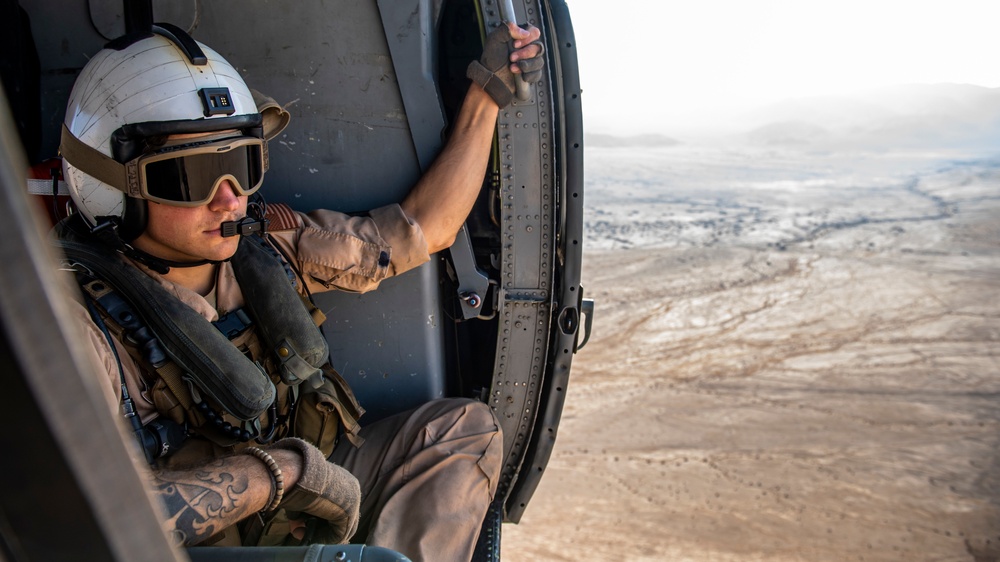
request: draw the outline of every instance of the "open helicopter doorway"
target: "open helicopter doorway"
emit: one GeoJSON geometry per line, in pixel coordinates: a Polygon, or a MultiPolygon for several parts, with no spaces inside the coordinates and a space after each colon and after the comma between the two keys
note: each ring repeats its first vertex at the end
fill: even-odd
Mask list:
{"type": "MultiPolygon", "coordinates": [[[[583,144],[580,90],[572,25],[564,0],[513,0],[516,21],[539,27],[546,47],[546,75],[529,96],[501,112],[490,166],[478,201],[455,248],[367,294],[329,293],[316,296],[316,303],[330,317],[324,327],[334,365],[350,383],[368,412],[364,423],[442,396],[473,396],[492,405],[503,426],[505,463],[494,521],[518,521],[544,471],[557,432],[573,356],[584,342],[592,315],[581,286],[583,182],[583,144]]],[[[324,208],[359,212],[401,200],[439,150],[466,86],[465,66],[480,53],[484,35],[503,20],[500,8],[493,0],[328,1],[323,3],[199,0],[149,1],[154,21],[174,24],[221,53],[236,66],[250,86],[274,98],[292,113],[291,125],[271,143],[271,165],[262,192],[270,203],[287,203],[299,211],[324,208]]],[[[126,29],[121,0],[21,0],[34,34],[41,70],[41,143],[35,161],[55,156],[63,110],[74,78],[89,56],[126,29]]]]}

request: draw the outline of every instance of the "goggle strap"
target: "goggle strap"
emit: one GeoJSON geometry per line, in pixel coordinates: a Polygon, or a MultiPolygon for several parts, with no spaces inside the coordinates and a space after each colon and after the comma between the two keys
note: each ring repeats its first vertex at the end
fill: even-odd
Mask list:
{"type": "Polygon", "coordinates": [[[137,171],[133,165],[132,174],[134,181],[129,181],[129,175],[127,167],[76,138],[63,123],[61,134],[60,153],[70,164],[91,176],[133,197],[140,197],[137,171]]]}
{"type": "MultiPolygon", "coordinates": [[[[143,199],[138,172],[138,159],[122,164],[81,141],[72,134],[64,123],[61,132],[60,154],[71,164],[85,173],[115,188],[129,196],[143,199]]],[[[261,142],[262,160],[262,172],[266,172],[269,168],[268,142],[261,142]]]]}

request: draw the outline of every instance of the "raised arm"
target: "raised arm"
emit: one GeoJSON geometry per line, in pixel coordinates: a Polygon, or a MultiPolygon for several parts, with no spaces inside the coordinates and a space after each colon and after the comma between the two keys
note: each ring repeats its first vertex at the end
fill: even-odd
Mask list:
{"type": "Polygon", "coordinates": [[[508,35],[504,36],[504,28],[499,28],[491,34],[475,72],[470,71],[471,84],[455,122],[452,133],[443,150],[401,204],[404,212],[420,225],[428,244],[428,251],[432,254],[450,246],[476,201],[486,170],[499,108],[507,104],[513,91],[513,74],[521,74],[531,81],[537,81],[541,74],[543,48],[538,41],[541,32],[531,25],[526,31],[511,23],[506,28],[508,35]],[[508,44],[514,45],[508,56],[508,44]]]}

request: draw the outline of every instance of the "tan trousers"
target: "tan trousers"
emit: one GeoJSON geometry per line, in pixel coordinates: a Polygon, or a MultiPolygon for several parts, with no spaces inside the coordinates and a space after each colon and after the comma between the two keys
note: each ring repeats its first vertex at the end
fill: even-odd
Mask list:
{"type": "Polygon", "coordinates": [[[360,527],[351,541],[396,549],[416,562],[468,562],[471,558],[487,510],[496,492],[502,461],[502,438],[500,426],[488,405],[473,400],[452,398],[432,401],[416,409],[377,422],[360,430],[365,442],[359,449],[342,439],[330,457],[331,461],[346,468],[360,480],[362,494],[360,527]]]}

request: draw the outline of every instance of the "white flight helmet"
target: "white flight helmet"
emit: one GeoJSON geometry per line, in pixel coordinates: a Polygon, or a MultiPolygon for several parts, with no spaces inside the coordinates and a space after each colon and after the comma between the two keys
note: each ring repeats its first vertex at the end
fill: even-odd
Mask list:
{"type": "Polygon", "coordinates": [[[63,137],[63,171],[73,202],[92,228],[114,218],[119,219],[119,235],[125,242],[135,238],[145,229],[146,201],[126,194],[121,190],[83,171],[73,164],[66,137],[67,133],[106,156],[121,161],[138,155],[123,156],[119,140],[124,136],[133,144],[144,136],[153,137],[177,133],[207,132],[260,126],[260,117],[251,92],[235,68],[215,51],[194,40],[174,26],[158,26],[155,33],[138,39],[127,37],[114,41],[94,56],[82,70],[73,87],[66,110],[63,137]]]}

